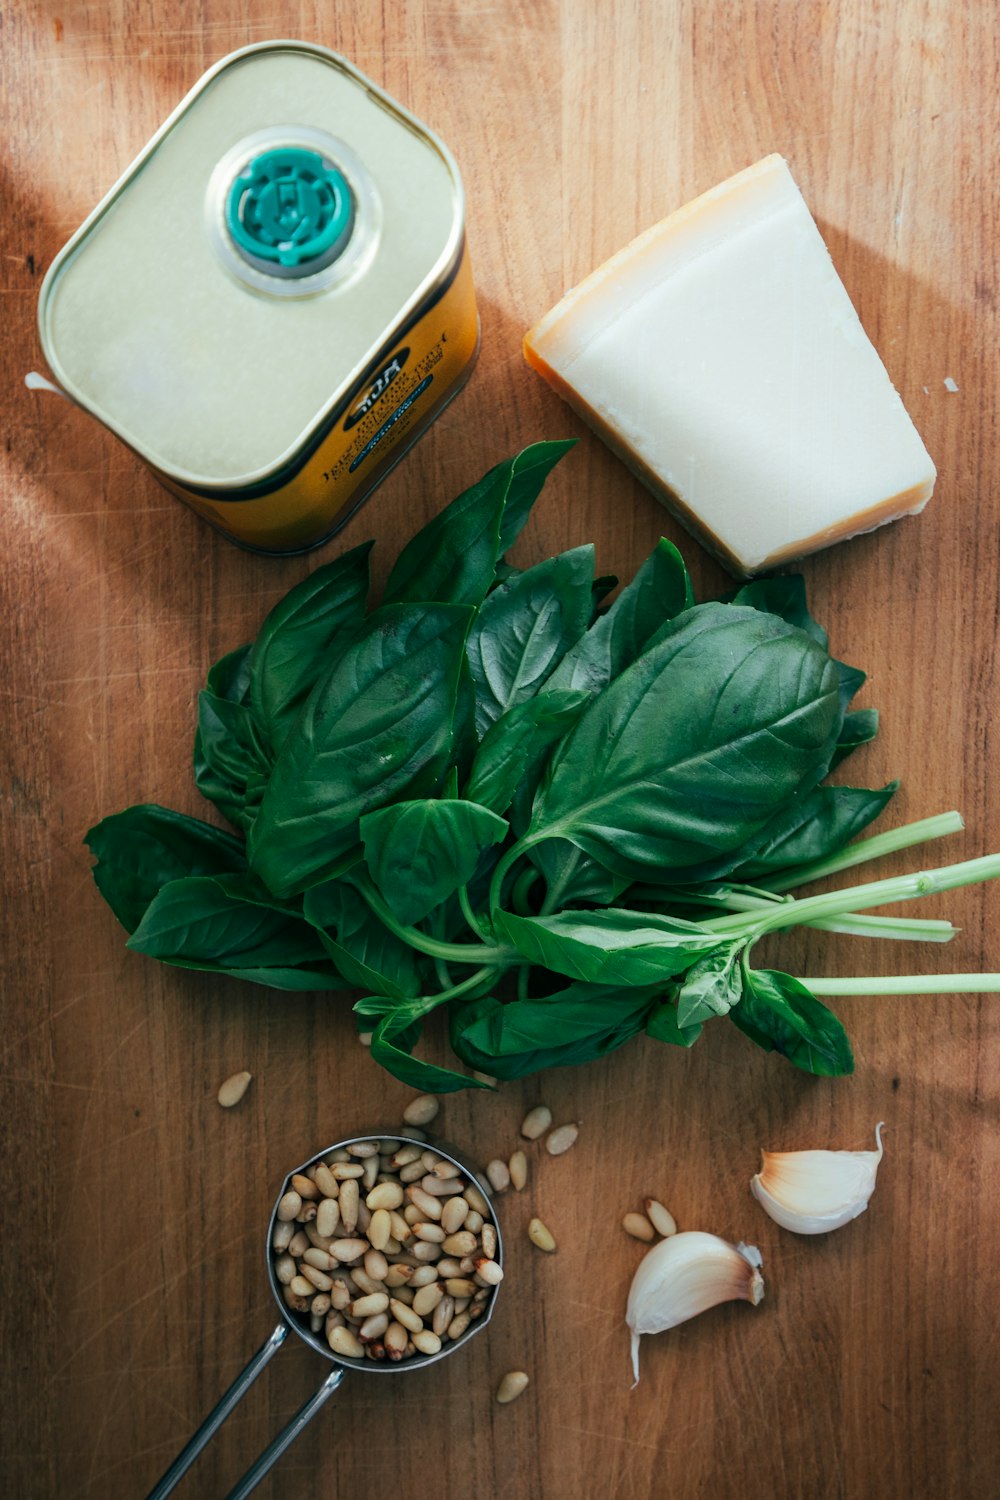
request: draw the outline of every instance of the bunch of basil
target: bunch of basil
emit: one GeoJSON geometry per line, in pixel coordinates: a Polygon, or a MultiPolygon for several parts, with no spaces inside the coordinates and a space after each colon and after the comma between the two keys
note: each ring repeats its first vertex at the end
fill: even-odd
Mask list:
{"type": "Polygon", "coordinates": [[[400,553],[379,607],[367,609],[369,542],[315,570],[270,612],[256,640],[215,663],[200,696],[194,754],[195,783],[242,836],[153,804],[107,817],[88,833],[98,887],[130,935],[128,946],[165,962],[290,990],[358,988],[360,1027],[372,1030],[372,1055],[414,1087],[447,1092],[478,1080],[413,1057],[424,1015],[447,1005],[452,1048],[464,1064],[503,1079],[603,1055],[638,1033],[688,1047],[710,1017],[727,1016],[754,1041],[816,1074],[850,1072],[851,1050],[839,1021],[798,979],[749,966],[748,950],[787,889],[874,819],[895,791],[820,786],[830,769],[877,731],[875,711],[848,708],[865,675],[831,658],[824,633],[808,615],[800,578],[751,582],[723,602],[695,604],[681,555],[664,539],[607,609],[601,603],[617,580],[594,577],[592,546],[581,546],[522,571],[504,561],[552,467],[572,444],[548,441],[498,466],[436,516],[400,553]]]}

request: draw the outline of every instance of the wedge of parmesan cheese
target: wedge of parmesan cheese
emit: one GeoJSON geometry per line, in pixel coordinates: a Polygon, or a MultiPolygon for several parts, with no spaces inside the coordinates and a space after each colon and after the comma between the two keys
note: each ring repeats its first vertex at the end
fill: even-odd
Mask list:
{"type": "Polygon", "coordinates": [[[701,539],[738,574],[751,575],[923,508],[933,492],[935,468],[863,327],[784,159],[773,154],[707,192],[640,236],[564,297],[525,337],[525,357],[701,539]]]}

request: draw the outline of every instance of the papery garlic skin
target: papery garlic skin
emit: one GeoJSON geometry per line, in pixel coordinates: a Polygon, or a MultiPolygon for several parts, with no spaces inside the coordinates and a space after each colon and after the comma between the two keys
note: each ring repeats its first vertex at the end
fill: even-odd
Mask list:
{"type": "Polygon", "coordinates": [[[778,1153],[762,1151],[762,1166],[751,1182],[751,1190],[770,1217],[781,1226],[795,1233],[809,1235],[825,1233],[847,1224],[864,1212],[875,1188],[877,1171],[883,1155],[881,1132],[884,1122],[880,1122],[875,1131],[877,1148],[873,1151],[832,1151],[822,1150],[778,1153]]]}
{"type": "Polygon", "coordinates": [[[640,1335],[663,1332],[721,1303],[732,1300],[745,1300],[757,1305],[763,1297],[762,1257],[756,1247],[744,1245],[735,1246],[715,1235],[687,1230],[662,1241],[647,1252],[637,1269],[630,1288],[626,1317],[631,1333],[631,1353],[635,1384],[639,1381],[638,1351],[640,1335]]]}

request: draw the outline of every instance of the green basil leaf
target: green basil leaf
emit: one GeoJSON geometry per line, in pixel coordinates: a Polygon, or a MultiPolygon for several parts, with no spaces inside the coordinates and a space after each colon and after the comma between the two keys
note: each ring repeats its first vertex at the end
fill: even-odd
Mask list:
{"type": "Polygon", "coordinates": [[[646,1033],[652,1038],[668,1044],[687,1048],[693,1045],[702,1032],[702,1025],[697,1023],[681,1028],[678,1023],[678,1013],[675,1003],[665,1001],[654,1010],[646,1025],[646,1033]]]}
{"type": "Polygon", "coordinates": [[[379,1020],[372,1034],[371,1053],[374,1059],[401,1081],[423,1092],[447,1093],[466,1088],[481,1088],[489,1086],[474,1077],[428,1063],[412,1056],[412,1050],[420,1036],[420,1024],[411,1020],[409,1011],[404,1009],[401,1014],[391,1013],[379,1020]]]}
{"type": "Polygon", "coordinates": [[[467,798],[500,813],[506,811],[516,791],[528,781],[534,784],[533,772],[548,751],[575,721],[588,697],[584,693],[543,691],[509,710],[493,723],[485,734],[473,760],[465,793],[467,798]]]}
{"type": "Polygon", "coordinates": [[[487,848],[502,842],[509,828],[505,819],[473,801],[424,799],[394,804],[362,817],[360,827],[366,861],[374,882],[399,922],[409,927],[422,919],[474,876],[481,855],[487,848]]]}
{"type": "Polygon", "coordinates": [[[207,674],[206,688],[218,697],[237,703],[249,703],[252,664],[253,644],[248,643],[223,656],[214,663],[207,674]]]}
{"type": "Polygon", "coordinates": [[[324,948],[348,985],[396,1000],[419,994],[421,985],[418,957],[414,950],[388,930],[374,915],[361,895],[350,885],[342,881],[331,882],[308,889],[303,898],[303,915],[317,930],[324,948]]]}
{"type": "Polygon", "coordinates": [[[227,875],[187,877],[171,881],[159,891],[126,944],[130,949],[179,965],[206,968],[213,972],[308,968],[318,977],[313,987],[336,987],[339,977],[331,971],[317,934],[299,917],[247,900],[238,880],[230,885],[227,875]]]}
{"type": "Polygon", "coordinates": [[[685,971],[701,957],[720,945],[721,938],[681,919],[614,908],[595,911],[562,912],[553,916],[524,918],[501,910],[494,914],[495,931],[533,963],[575,979],[607,985],[656,985],[685,971]]]}
{"type": "Polygon", "coordinates": [[[640,656],[663,626],[693,605],[694,599],[689,577],[679,551],[668,541],[662,538],[656,548],[610,607],[565,656],[549,683],[549,687],[598,692],[640,656]]]}
{"type": "Polygon", "coordinates": [[[686,1030],[713,1017],[727,1014],[740,1000],[743,986],[741,969],[738,962],[739,946],[722,948],[700,959],[689,969],[677,991],[676,1000],[676,1024],[679,1030],[686,1030]]]}
{"type": "Polygon", "coordinates": [[[198,725],[194,746],[194,779],[199,790],[235,826],[248,831],[256,817],[272,763],[269,752],[250,708],[244,703],[223,698],[207,689],[198,694],[198,725]]]}
{"type": "Polygon", "coordinates": [[[426,606],[394,605],[376,610],[305,704],[279,755],[249,837],[250,863],[273,892],[285,896],[319,882],[357,837],[362,815],[401,797],[431,790],[445,770],[452,744],[452,725],[460,668],[471,611],[462,606],[435,604],[426,606]]]}
{"type": "Polygon", "coordinates": [[[547,888],[547,906],[556,911],[572,904],[597,904],[606,906],[617,900],[630,883],[628,878],[616,875],[566,839],[551,838],[527,850],[527,858],[545,877],[547,888]]]}
{"type": "Polygon", "coordinates": [[[468,1065],[504,1080],[517,1079],[550,1067],[574,1065],[603,1057],[638,1034],[643,1027],[656,991],[576,983],[555,994],[542,998],[501,1002],[490,996],[467,1002],[452,1002],[450,1020],[452,1050],[468,1065]]]}
{"type": "Polygon", "coordinates": [[[247,869],[244,843],[230,834],[203,821],[153,804],[142,804],[106,818],[89,830],[84,840],[97,862],[92,872],[97,887],[122,925],[131,933],[139,925],[147,909],[164,885],[188,875],[199,876],[239,872],[247,869]]]}
{"type": "Polygon", "coordinates": [[[364,619],[369,583],[369,554],[374,542],[366,542],[318,569],[289,591],[268,614],[255,641],[250,666],[250,699],[254,712],[276,749],[280,747],[307,696],[331,663],[331,654],[364,619]]]}
{"type": "Polygon", "coordinates": [[[572,443],[538,443],[493,469],[430,520],[403,549],[389,575],[384,598],[386,603],[412,603],[430,601],[480,605],[493,583],[495,566],[524,524],[550,470],[572,443]]]}
{"type": "Polygon", "coordinates": [[[530,445],[509,462],[510,474],[500,526],[499,556],[505,554],[515,542],[524,526],[551,470],[576,444],[576,439],[540,441],[530,445]]]}
{"type": "Polygon", "coordinates": [[[728,853],[737,864],[741,847],[757,835],[791,798],[817,782],[825,771],[842,722],[836,665],[808,636],[771,615],[740,607],[711,604],[688,610],[667,627],[663,639],[599,694],[553,753],[534,803],[528,836],[534,844],[552,836],[566,838],[618,874],[641,880],[652,869],[681,870],[728,853]]]}
{"type": "Polygon", "coordinates": [[[802,575],[786,575],[753,580],[725,597],[724,602],[753,608],[776,616],[804,631],[826,651],[828,645],[828,634],[811,616],[807,607],[805,583],[802,575]]]}
{"type": "Polygon", "coordinates": [[[761,1037],[796,1066],[805,1071],[823,1077],[841,1076],[853,1072],[854,1062],[848,1038],[839,1019],[798,980],[778,971],[745,969],[743,999],[730,1012],[730,1019],[755,1041],[761,1037]]]}
{"type": "Polygon", "coordinates": [[[588,545],[550,559],[494,590],[481,606],[468,636],[467,655],[476,692],[476,723],[478,734],[483,735],[507,710],[532,698],[556,667],[566,651],[586,630],[589,618],[594,549],[588,545]]]}
{"type": "Polygon", "coordinates": [[[840,850],[881,813],[898,788],[900,782],[894,781],[879,789],[822,786],[812,789],[794,802],[765,832],[767,836],[744,863],[729,871],[733,879],[750,881],[826,857],[840,850]]]}
{"type": "Polygon", "coordinates": [[[830,766],[832,771],[856,749],[876,738],[879,725],[879,715],[875,708],[852,710],[846,714],[830,766]]]}

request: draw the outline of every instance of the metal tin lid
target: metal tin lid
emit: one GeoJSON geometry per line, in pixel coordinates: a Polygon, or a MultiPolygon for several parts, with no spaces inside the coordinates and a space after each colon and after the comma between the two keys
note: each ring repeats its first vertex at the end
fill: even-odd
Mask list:
{"type": "Polygon", "coordinates": [[[452,271],[462,249],[464,204],[457,168],[447,149],[414,118],[337,55],[309,44],[282,41],[235,52],[206,74],[58,256],[43,285],[38,316],[45,355],[61,386],[157,468],[184,485],[236,490],[260,482],[287,465],[362,374],[395,327],[414,313],[452,271]]]}

